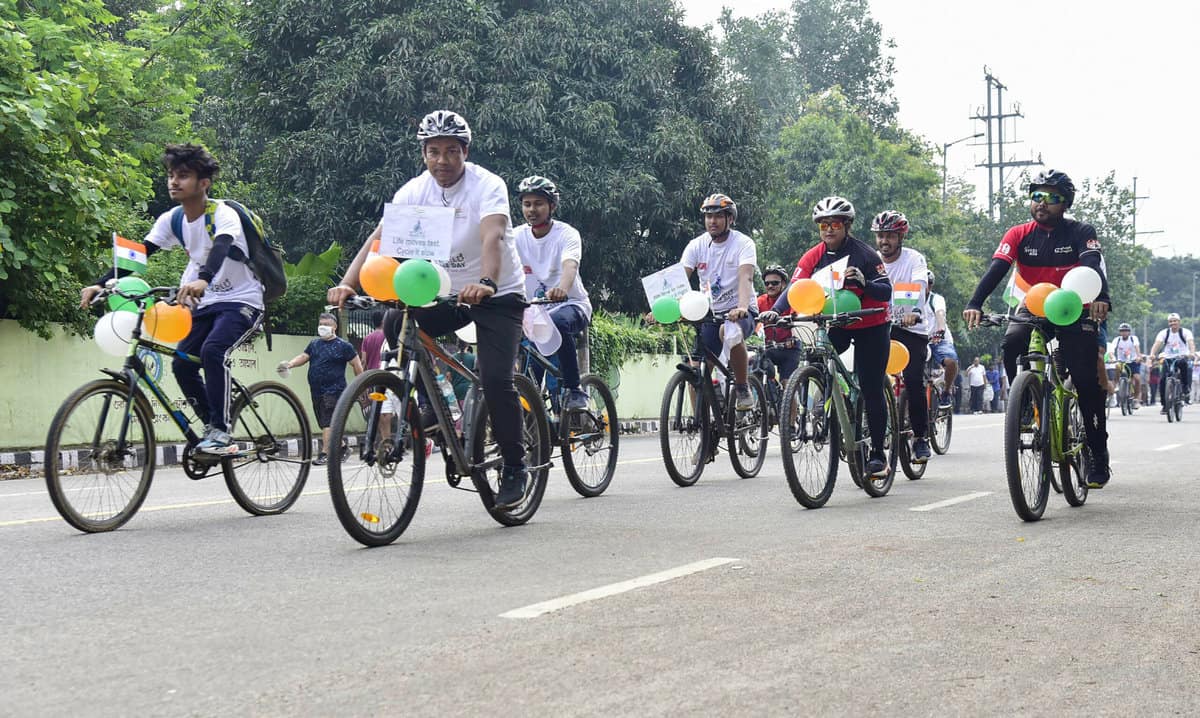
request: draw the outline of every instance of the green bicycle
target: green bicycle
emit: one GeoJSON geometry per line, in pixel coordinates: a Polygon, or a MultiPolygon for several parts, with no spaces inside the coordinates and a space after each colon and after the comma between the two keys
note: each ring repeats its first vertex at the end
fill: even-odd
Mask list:
{"type": "Polygon", "coordinates": [[[1083,419],[1076,392],[1060,374],[1057,350],[1048,351],[1048,320],[1037,317],[1026,319],[1000,314],[989,314],[982,319],[980,326],[1002,326],[1010,322],[1026,323],[1033,327],[1027,351],[1019,359],[1021,370],[1012,383],[1005,417],[1004,442],[1006,475],[1012,504],[1019,517],[1026,521],[1037,521],[1042,517],[1047,503],[1051,483],[1056,483],[1072,507],[1082,506],[1088,497],[1087,472],[1091,459],[1085,443],[1083,419]],[[1053,463],[1057,468],[1058,478],[1055,482],[1053,463]]]}

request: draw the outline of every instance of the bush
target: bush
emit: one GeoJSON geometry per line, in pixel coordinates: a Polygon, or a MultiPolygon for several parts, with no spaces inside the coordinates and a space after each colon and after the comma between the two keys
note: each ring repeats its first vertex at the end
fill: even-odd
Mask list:
{"type": "Polygon", "coordinates": [[[330,286],[329,278],[318,276],[294,276],[289,278],[287,291],[284,296],[269,306],[268,313],[273,333],[299,335],[314,335],[319,315],[325,311],[327,292],[330,286]]]}
{"type": "Polygon", "coordinates": [[[605,377],[613,369],[619,368],[626,358],[633,354],[645,353],[660,354],[683,351],[694,343],[694,331],[687,325],[666,326],[662,325],[645,326],[639,317],[595,311],[589,335],[589,346],[592,371],[605,377]]]}

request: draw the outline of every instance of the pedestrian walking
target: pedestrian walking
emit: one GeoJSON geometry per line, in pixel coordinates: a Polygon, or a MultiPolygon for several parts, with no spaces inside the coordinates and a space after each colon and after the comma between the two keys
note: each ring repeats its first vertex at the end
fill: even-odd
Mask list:
{"type": "MultiPolygon", "coordinates": [[[[350,342],[336,336],[337,320],[333,314],[324,313],[319,316],[318,337],[310,342],[304,351],[292,359],[279,364],[277,370],[285,379],[293,368],[311,363],[307,376],[314,411],[319,426],[322,430],[322,441],[318,457],[313,461],[314,465],[324,465],[328,460],[330,425],[333,411],[340,395],[347,385],[345,371],[347,364],[351,366],[356,376],[364,371],[363,364],[350,342]]],[[[340,460],[340,450],[335,458],[340,460]]]]}
{"type": "Polygon", "coordinates": [[[987,385],[986,370],[980,362],[979,357],[975,357],[972,363],[966,371],[968,384],[970,392],[970,409],[973,414],[981,414],[983,410],[983,401],[985,388],[987,385]]]}

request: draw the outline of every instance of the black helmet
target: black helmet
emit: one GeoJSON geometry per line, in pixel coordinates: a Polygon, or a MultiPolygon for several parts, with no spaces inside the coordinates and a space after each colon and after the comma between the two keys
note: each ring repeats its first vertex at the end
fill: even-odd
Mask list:
{"type": "Polygon", "coordinates": [[[1052,169],[1048,169],[1040,172],[1032,178],[1028,186],[1030,193],[1038,187],[1047,186],[1057,188],[1063,195],[1068,209],[1073,203],[1076,189],[1070,177],[1065,173],[1052,169]]]}
{"type": "Polygon", "coordinates": [[[777,265],[771,265],[762,270],[762,276],[765,281],[768,274],[777,274],[785,282],[787,282],[789,278],[787,271],[781,266],[777,265]]]}

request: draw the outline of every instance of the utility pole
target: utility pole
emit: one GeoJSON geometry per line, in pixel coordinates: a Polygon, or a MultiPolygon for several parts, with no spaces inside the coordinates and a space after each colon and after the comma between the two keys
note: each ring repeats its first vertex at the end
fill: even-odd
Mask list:
{"type": "MultiPolygon", "coordinates": [[[[1138,235],[1153,234],[1159,234],[1164,232],[1161,230],[1155,230],[1138,232],[1136,228],[1137,206],[1137,201],[1141,199],[1149,199],[1149,196],[1139,196],[1137,193],[1137,177],[1134,175],[1132,189],[1131,228],[1133,242],[1136,244],[1138,235]]],[[[1143,285],[1149,288],[1148,270],[1153,258],[1153,253],[1150,249],[1150,257],[1144,269],[1143,281],[1143,285]]],[[[1144,316],[1142,338],[1145,342],[1148,337],[1148,330],[1149,310],[1144,316]]]]}
{"type": "Polygon", "coordinates": [[[984,133],[977,133],[951,142],[942,144],[943,173],[942,192],[942,206],[945,207],[947,200],[947,155],[948,149],[952,146],[965,141],[982,137],[984,133]]]}
{"type": "Polygon", "coordinates": [[[1040,157],[1036,160],[1018,161],[1006,160],[1004,154],[1004,121],[1009,118],[1024,117],[1018,105],[1014,104],[1012,112],[1005,112],[1003,105],[1003,91],[1008,88],[991,73],[989,68],[985,65],[984,70],[987,90],[986,115],[983,108],[978,109],[972,119],[985,122],[985,133],[987,138],[988,158],[986,163],[981,163],[975,166],[988,168],[988,200],[989,216],[996,217],[999,204],[996,195],[1003,189],[1005,168],[1038,165],[1043,164],[1040,157]],[[993,105],[993,94],[996,100],[993,105]]]}

